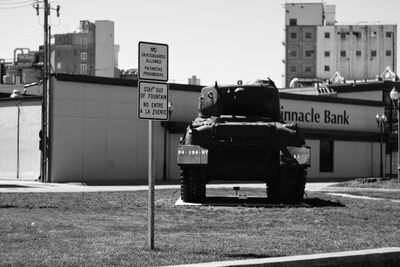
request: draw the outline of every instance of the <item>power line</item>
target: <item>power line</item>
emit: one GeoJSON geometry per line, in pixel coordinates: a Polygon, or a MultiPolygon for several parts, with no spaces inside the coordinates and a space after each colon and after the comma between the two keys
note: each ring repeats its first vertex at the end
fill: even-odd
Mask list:
{"type": "Polygon", "coordinates": [[[30,0],[26,0],[24,1],[20,1],[9,3],[0,2],[0,6],[12,6],[24,4],[29,4],[29,5],[33,4],[34,1],[30,0]]]}
{"type": "Polygon", "coordinates": [[[14,6],[9,6],[5,7],[1,6],[0,7],[1,10],[14,9],[22,8],[32,6],[32,4],[35,2],[31,2],[28,4],[26,4],[14,6]]]}
{"type": "Polygon", "coordinates": [[[35,1],[31,0],[18,0],[20,1],[10,2],[4,2],[0,1],[0,5],[14,5],[21,4],[32,3],[35,1]]]}

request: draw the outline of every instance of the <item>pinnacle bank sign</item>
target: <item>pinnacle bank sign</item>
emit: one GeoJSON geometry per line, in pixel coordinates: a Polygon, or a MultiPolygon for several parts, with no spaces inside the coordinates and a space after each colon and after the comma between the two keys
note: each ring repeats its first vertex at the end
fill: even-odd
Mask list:
{"type": "Polygon", "coordinates": [[[318,112],[312,107],[307,111],[290,111],[284,110],[284,106],[281,106],[281,118],[285,121],[296,122],[317,123],[334,124],[345,125],[349,125],[350,114],[345,110],[344,110],[339,113],[335,113],[328,109],[324,109],[322,112],[318,112]]]}
{"type": "Polygon", "coordinates": [[[281,99],[280,104],[280,114],[283,121],[287,123],[298,123],[301,128],[324,129],[369,132],[379,132],[375,118],[378,113],[382,114],[384,108],[380,106],[367,105],[327,102],[308,101],[304,100],[281,99]]]}

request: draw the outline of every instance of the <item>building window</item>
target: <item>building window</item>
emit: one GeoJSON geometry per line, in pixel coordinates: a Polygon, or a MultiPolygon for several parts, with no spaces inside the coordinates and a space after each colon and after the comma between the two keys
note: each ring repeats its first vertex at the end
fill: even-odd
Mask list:
{"type": "Polygon", "coordinates": [[[291,40],[292,39],[296,39],[297,37],[297,36],[296,32],[291,32],[290,35],[291,40]]]}
{"type": "Polygon", "coordinates": [[[82,43],[81,41],[82,45],[87,45],[87,37],[82,37],[82,43]]]}
{"type": "Polygon", "coordinates": [[[325,32],[324,34],[325,38],[330,38],[330,32],[325,32]]]}
{"type": "Polygon", "coordinates": [[[312,33],[310,32],[306,32],[305,35],[306,40],[307,39],[311,39],[312,37],[312,33]]]}
{"type": "Polygon", "coordinates": [[[361,32],[353,32],[353,35],[355,35],[357,39],[361,38],[361,32]]]}
{"type": "Polygon", "coordinates": [[[87,64],[80,64],[80,73],[82,74],[86,74],[87,70],[87,64]]]}
{"type": "Polygon", "coordinates": [[[295,73],[297,71],[296,66],[290,66],[290,72],[295,73]]]}
{"type": "Polygon", "coordinates": [[[329,65],[325,65],[324,67],[324,71],[328,71],[329,73],[330,69],[330,66],[329,65]]]}
{"type": "Polygon", "coordinates": [[[340,36],[341,39],[344,40],[346,39],[346,33],[344,32],[339,32],[340,36]]]}
{"type": "Polygon", "coordinates": [[[333,172],[333,159],[334,153],[333,148],[334,142],[331,140],[320,140],[320,165],[319,163],[320,172],[333,172]]]}
{"type": "Polygon", "coordinates": [[[305,56],[308,57],[312,57],[313,50],[306,50],[305,52],[305,56]]]}
{"type": "Polygon", "coordinates": [[[377,51],[375,50],[371,50],[371,57],[376,57],[377,55],[377,51]]]}
{"type": "Polygon", "coordinates": [[[325,51],[324,54],[325,57],[330,57],[330,51],[325,51]]]}
{"type": "Polygon", "coordinates": [[[391,56],[392,54],[391,50],[386,50],[386,56],[391,56]]]}
{"type": "Polygon", "coordinates": [[[361,57],[362,54],[361,50],[356,50],[356,55],[357,57],[361,57]]]}
{"type": "Polygon", "coordinates": [[[290,26],[294,26],[297,25],[297,19],[292,19],[294,18],[290,19],[289,20],[289,24],[290,26]]]}
{"type": "Polygon", "coordinates": [[[296,57],[297,55],[297,54],[296,50],[290,50],[290,57],[296,57]]]}
{"type": "Polygon", "coordinates": [[[341,50],[340,53],[341,58],[342,57],[346,57],[346,51],[345,50],[341,50]]]}
{"type": "Polygon", "coordinates": [[[391,38],[393,34],[394,36],[394,33],[392,32],[386,32],[386,34],[385,34],[387,38],[391,38]]]}
{"type": "Polygon", "coordinates": [[[311,72],[311,66],[305,66],[305,72],[311,72]]]}
{"type": "Polygon", "coordinates": [[[87,52],[81,52],[80,56],[81,60],[87,60],[87,52]]]}

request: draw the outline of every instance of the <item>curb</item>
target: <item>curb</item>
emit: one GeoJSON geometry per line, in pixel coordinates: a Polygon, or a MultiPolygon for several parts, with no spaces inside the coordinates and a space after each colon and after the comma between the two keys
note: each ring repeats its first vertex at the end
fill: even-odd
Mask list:
{"type": "Polygon", "coordinates": [[[330,186],[322,189],[322,191],[327,192],[351,192],[358,191],[375,192],[373,191],[380,192],[400,192],[400,189],[395,189],[377,188],[370,188],[364,187],[366,188],[360,187],[336,187],[330,186]]]}
{"type": "Polygon", "coordinates": [[[194,267],[217,266],[223,267],[228,266],[250,266],[254,267],[259,266],[267,267],[271,266],[275,267],[282,266],[299,266],[303,267],[314,266],[376,266],[383,266],[387,267],[392,266],[400,266],[400,247],[390,247],[386,248],[382,248],[344,252],[340,252],[317,254],[296,256],[278,257],[250,260],[228,261],[201,263],[184,265],[174,265],[181,267],[194,267]]]}

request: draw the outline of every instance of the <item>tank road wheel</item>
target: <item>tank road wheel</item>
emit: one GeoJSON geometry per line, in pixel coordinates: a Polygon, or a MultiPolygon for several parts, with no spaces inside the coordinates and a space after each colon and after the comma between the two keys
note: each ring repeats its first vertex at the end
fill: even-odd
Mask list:
{"type": "Polygon", "coordinates": [[[270,200],[275,202],[292,203],[298,203],[303,199],[306,181],[306,172],[304,168],[299,166],[289,166],[281,165],[279,173],[279,177],[270,180],[267,185],[267,195],[270,200]]]}
{"type": "Polygon", "coordinates": [[[196,203],[203,202],[206,197],[206,187],[205,172],[203,169],[196,167],[181,167],[181,197],[184,202],[191,202],[196,203]]]}

